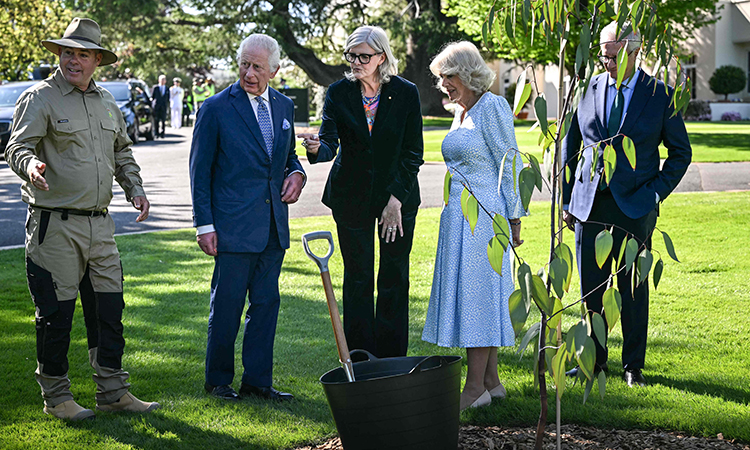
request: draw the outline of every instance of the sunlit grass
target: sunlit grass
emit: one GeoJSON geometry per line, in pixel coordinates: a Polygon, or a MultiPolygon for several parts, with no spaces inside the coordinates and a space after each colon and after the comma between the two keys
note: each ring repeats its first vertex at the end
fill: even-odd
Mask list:
{"type": "MultiPolygon", "coordinates": [[[[295,402],[279,404],[247,399],[233,405],[208,397],[203,390],[208,293],[213,261],[198,250],[193,229],[117,237],[125,271],[125,367],[131,374],[132,392],[143,400],[159,400],[165,407],[152,415],[99,414],[96,421],[70,425],[43,415],[39,387],[34,380],[35,350],[34,310],[26,285],[23,250],[0,251],[0,383],[0,448],[6,449],[232,449],[236,448],[289,449],[304,443],[322,441],[336,432],[318,377],[339,365],[318,268],[302,253],[301,234],[317,230],[336,230],[329,216],[292,220],[291,227],[292,245],[286,256],[280,282],[282,299],[275,349],[274,379],[276,387],[295,394],[295,402]]],[[[676,430],[706,436],[722,435],[750,442],[750,352],[746,337],[750,334],[750,261],[750,193],[705,193],[671,195],[663,206],[658,226],[671,235],[682,264],[667,260],[661,283],[651,296],[649,343],[645,373],[651,384],[646,389],[628,389],[619,378],[622,337],[618,325],[611,336],[610,375],[604,400],[594,392],[582,406],[583,387],[569,385],[562,399],[562,422],[596,425],[602,427],[676,430]]],[[[452,354],[466,356],[463,349],[442,348],[420,341],[431,286],[440,209],[420,210],[411,261],[410,355],[452,354]]],[[[540,406],[529,369],[529,354],[520,359],[511,347],[499,351],[501,377],[508,391],[507,399],[461,415],[464,423],[501,426],[535,424],[540,406]]],[[[86,352],[86,339],[80,304],[76,312],[69,355],[73,394],[82,405],[93,409],[95,390],[86,352]]],[[[544,263],[549,247],[548,211],[543,203],[533,203],[531,216],[524,220],[521,255],[535,271],[544,263]]],[[[338,249],[329,263],[336,295],[340,298],[343,267],[338,249]]],[[[239,339],[236,346],[236,388],[241,370],[239,339]]],[[[654,248],[666,255],[662,240],[656,238],[654,248]]],[[[570,327],[576,316],[571,310],[564,320],[570,327]]],[[[554,421],[554,404],[551,399],[550,421],[554,421]]],[[[571,232],[564,239],[573,247],[571,232]]],[[[578,290],[575,280],[570,292],[578,290]]]]}

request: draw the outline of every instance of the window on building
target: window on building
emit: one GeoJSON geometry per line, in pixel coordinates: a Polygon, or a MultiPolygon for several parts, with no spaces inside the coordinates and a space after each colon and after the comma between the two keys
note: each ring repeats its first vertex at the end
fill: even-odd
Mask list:
{"type": "Polygon", "coordinates": [[[696,100],[697,96],[696,67],[696,55],[692,55],[685,59],[684,69],[687,75],[691,81],[691,98],[696,100]]]}

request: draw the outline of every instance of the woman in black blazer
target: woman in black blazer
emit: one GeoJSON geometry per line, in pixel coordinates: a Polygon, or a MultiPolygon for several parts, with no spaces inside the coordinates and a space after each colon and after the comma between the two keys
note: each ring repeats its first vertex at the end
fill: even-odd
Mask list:
{"type": "Polygon", "coordinates": [[[385,32],[379,27],[362,26],[347,38],[344,55],[352,69],[345,78],[329,86],[324,106],[322,124],[319,135],[301,134],[310,164],[334,160],[322,200],[331,210],[337,225],[339,244],[344,261],[343,303],[344,307],[344,328],[349,347],[364,349],[382,358],[406,355],[408,340],[409,255],[411,250],[416,215],[420,200],[417,174],[423,162],[422,122],[419,93],[415,85],[397,76],[397,62],[393,56],[385,32]],[[376,308],[374,298],[374,233],[377,220],[380,255],[377,286],[378,299],[376,308]]]}

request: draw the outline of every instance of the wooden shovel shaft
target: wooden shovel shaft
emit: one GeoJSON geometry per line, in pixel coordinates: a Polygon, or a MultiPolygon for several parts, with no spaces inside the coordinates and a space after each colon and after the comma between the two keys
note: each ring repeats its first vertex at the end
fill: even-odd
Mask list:
{"type": "Polygon", "coordinates": [[[325,291],[328,307],[340,360],[341,363],[344,367],[345,372],[349,381],[354,381],[354,373],[350,354],[340,318],[339,312],[332,285],[329,271],[323,271],[321,275],[325,291]]]}

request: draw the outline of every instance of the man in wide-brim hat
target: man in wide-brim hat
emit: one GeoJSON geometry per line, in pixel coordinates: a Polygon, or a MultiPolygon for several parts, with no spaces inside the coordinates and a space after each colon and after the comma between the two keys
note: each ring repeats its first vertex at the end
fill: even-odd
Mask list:
{"type": "Polygon", "coordinates": [[[45,412],[61,419],[80,420],[94,417],[94,412],[79,405],[71,395],[67,355],[76,299],[80,292],[87,332],[89,360],[95,372],[93,378],[97,386],[96,410],[146,412],[159,408],[159,403],[142,402],[129,392],[128,374],[121,365],[124,346],[122,312],[124,307],[122,267],[114,236],[115,225],[107,209],[112,198],[112,183],[115,176],[127,198],[140,213],[136,221],[148,218],[150,205],[143,190],[139,167],[133,158],[125,122],[113,96],[91,80],[97,66],[115,63],[116,54],[101,46],[101,32],[97,23],[89,19],[74,18],[61,39],[42,41],[45,47],[60,57],[59,67],[52,76],[30,88],[18,98],[11,134],[5,153],[7,164],[22,180],[22,199],[30,205],[26,229],[26,266],[30,292],[36,308],[37,362],[36,378],[41,388],[45,412]]]}

